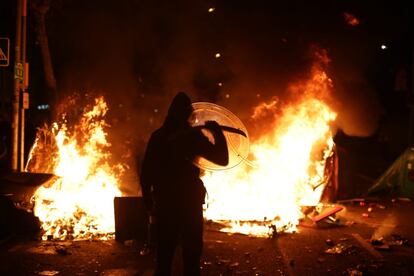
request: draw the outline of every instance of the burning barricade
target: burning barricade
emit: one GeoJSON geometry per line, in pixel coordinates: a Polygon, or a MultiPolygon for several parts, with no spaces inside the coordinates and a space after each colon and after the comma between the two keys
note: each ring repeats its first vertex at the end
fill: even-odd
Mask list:
{"type": "Polygon", "coordinates": [[[60,122],[54,124],[49,128],[45,127],[39,130],[36,141],[31,151],[26,170],[30,172],[43,172],[54,173],[58,178],[39,188],[33,196],[34,206],[34,214],[39,217],[44,233],[42,239],[70,239],[107,238],[109,234],[114,232],[114,220],[113,201],[115,196],[120,196],[121,192],[118,188],[118,178],[122,172],[122,166],[118,165],[114,166],[110,165],[111,154],[108,149],[110,145],[107,140],[106,130],[108,126],[105,122],[104,117],[108,109],[103,97],[97,97],[93,105],[86,107],[78,123],[69,125],[67,117],[63,114],[60,122]]]}
{"type": "Polygon", "coordinates": [[[320,202],[326,187],[336,189],[335,158],[332,125],[337,115],[328,104],[333,87],[332,82],[322,68],[329,62],[326,52],[322,51],[317,53],[318,61],[313,67],[308,80],[291,86],[290,91],[295,100],[287,104],[282,104],[276,99],[263,103],[256,107],[251,120],[259,120],[264,113],[271,115],[272,121],[267,123],[267,129],[263,129],[261,134],[251,143],[249,161],[231,170],[206,173],[203,179],[208,191],[207,207],[205,211],[205,217],[211,220],[222,222],[225,226],[223,231],[232,232],[238,232],[255,236],[268,236],[275,232],[295,232],[300,219],[306,217],[302,210],[302,206],[317,206],[320,202]]]}
{"type": "MultiPolygon", "coordinates": [[[[333,200],[337,187],[336,177],[337,161],[333,139],[334,131],[332,127],[337,115],[331,106],[332,82],[324,70],[329,61],[325,51],[320,50],[316,55],[317,59],[307,80],[290,86],[293,101],[283,102],[274,98],[255,107],[251,120],[253,124],[266,118],[266,129],[262,129],[251,142],[249,156],[237,156],[242,164],[229,170],[206,171],[203,177],[208,193],[204,214],[206,219],[219,223],[224,226],[222,231],[243,233],[255,236],[271,236],[279,232],[296,232],[299,221],[311,213],[302,212],[304,206],[315,207],[327,198],[333,200]]],[[[119,178],[123,171],[123,165],[110,165],[111,153],[106,131],[108,127],[104,119],[108,108],[103,97],[97,97],[93,105],[87,106],[78,122],[71,122],[63,115],[61,120],[50,127],[39,130],[35,144],[32,149],[27,167],[28,172],[45,172],[57,175],[57,179],[38,189],[33,198],[35,203],[34,212],[40,219],[44,233],[43,239],[86,239],[95,237],[106,239],[114,230],[114,198],[122,195],[118,187],[119,178]]],[[[340,209],[335,209],[331,216],[340,209]]]]}

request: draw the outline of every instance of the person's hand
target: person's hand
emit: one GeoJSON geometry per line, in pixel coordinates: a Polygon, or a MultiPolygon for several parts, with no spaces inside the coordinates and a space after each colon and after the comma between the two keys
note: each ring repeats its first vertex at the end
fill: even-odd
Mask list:
{"type": "Polygon", "coordinates": [[[221,130],[220,125],[215,121],[206,121],[205,124],[206,128],[212,131],[216,132],[221,130]]]}

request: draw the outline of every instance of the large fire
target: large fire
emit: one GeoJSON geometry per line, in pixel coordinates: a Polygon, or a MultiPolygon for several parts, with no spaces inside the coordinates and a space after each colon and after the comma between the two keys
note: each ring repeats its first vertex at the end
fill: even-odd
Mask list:
{"type": "Polygon", "coordinates": [[[109,163],[110,159],[109,146],[105,130],[107,126],[103,118],[108,110],[108,108],[102,96],[95,100],[95,104],[85,109],[79,122],[70,126],[65,116],[60,124],[54,123],[51,128],[45,127],[39,131],[27,167],[27,171],[36,172],[45,172],[54,173],[57,177],[50,183],[39,188],[34,194],[34,213],[40,219],[44,233],[42,239],[85,239],[94,238],[107,239],[109,233],[114,233],[114,212],[113,205],[114,197],[122,195],[117,185],[122,168],[120,165],[112,167],[109,163]]]}
{"type": "MultiPolygon", "coordinates": [[[[252,116],[255,120],[265,112],[273,112],[273,122],[267,122],[268,129],[264,130],[262,135],[251,144],[252,164],[243,164],[231,170],[208,173],[202,178],[208,191],[207,207],[205,211],[206,218],[224,223],[227,227],[222,231],[236,232],[259,236],[266,236],[270,234],[270,230],[277,231],[291,232],[295,231],[300,219],[304,216],[301,210],[301,206],[316,206],[320,201],[322,192],[326,185],[319,185],[324,182],[326,161],[333,153],[334,142],[331,126],[336,117],[336,113],[325,103],[329,98],[332,88],[332,82],[318,62],[312,69],[309,80],[290,87],[291,92],[300,96],[293,102],[279,108],[279,101],[275,99],[268,103],[263,103],[256,107],[252,116]]],[[[320,56],[325,58],[321,62],[327,61],[326,56],[320,56]]]]}
{"type": "MultiPolygon", "coordinates": [[[[265,122],[265,126],[251,144],[251,156],[248,161],[237,167],[230,170],[204,174],[203,179],[208,191],[207,205],[205,218],[226,224],[224,231],[237,232],[258,236],[268,236],[269,230],[276,231],[293,232],[304,215],[301,210],[301,206],[315,206],[319,203],[326,184],[326,169],[327,161],[333,154],[334,147],[332,125],[337,115],[329,106],[330,97],[333,87],[332,82],[323,69],[323,65],[329,62],[325,52],[317,52],[318,62],[313,66],[308,80],[292,85],[289,89],[295,97],[287,104],[276,98],[260,104],[254,109],[252,120],[258,124],[265,122]]],[[[41,221],[44,232],[43,239],[70,239],[109,238],[108,234],[114,232],[114,219],[113,198],[122,195],[117,184],[123,168],[119,165],[110,166],[110,147],[105,130],[107,126],[103,118],[109,109],[101,96],[95,100],[95,104],[85,109],[79,122],[69,123],[67,119],[40,130],[28,161],[27,171],[53,173],[58,177],[38,189],[33,198],[35,202],[34,213],[41,221]]]]}

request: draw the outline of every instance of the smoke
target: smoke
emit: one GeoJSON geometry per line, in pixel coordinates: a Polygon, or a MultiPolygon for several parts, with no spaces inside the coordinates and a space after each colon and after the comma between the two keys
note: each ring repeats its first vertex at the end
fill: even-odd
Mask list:
{"type": "Polygon", "coordinates": [[[336,109],[338,116],[336,122],[339,129],[349,136],[367,137],[374,134],[378,130],[379,122],[382,113],[382,109],[374,90],[364,80],[358,79],[353,80],[343,81],[338,81],[335,87],[337,104],[336,109]]]}

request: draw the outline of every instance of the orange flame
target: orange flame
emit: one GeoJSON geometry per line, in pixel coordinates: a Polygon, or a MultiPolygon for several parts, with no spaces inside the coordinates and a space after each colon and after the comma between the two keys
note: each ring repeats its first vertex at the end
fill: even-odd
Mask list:
{"type": "Polygon", "coordinates": [[[38,132],[37,138],[28,163],[27,170],[39,172],[42,162],[48,162],[49,170],[59,177],[49,185],[40,187],[34,194],[33,199],[35,203],[34,210],[35,215],[40,219],[44,233],[42,239],[78,239],[97,238],[104,239],[108,238],[108,233],[114,233],[114,218],[113,201],[115,196],[120,196],[121,192],[118,188],[118,178],[122,172],[122,166],[118,165],[114,167],[108,164],[111,156],[108,152],[109,145],[105,131],[108,126],[103,119],[108,109],[103,97],[95,99],[94,107],[85,110],[79,123],[70,131],[65,119],[62,124],[54,123],[50,130],[44,128],[38,132]],[[52,145],[47,145],[47,140],[52,145]]]}
{"type": "Polygon", "coordinates": [[[227,226],[223,231],[238,232],[258,236],[267,236],[272,228],[278,231],[292,232],[297,230],[299,219],[303,217],[300,206],[316,206],[319,202],[325,185],[318,185],[323,182],[326,159],[332,154],[334,144],[331,123],[336,119],[336,114],[325,102],[329,97],[333,87],[332,82],[323,70],[321,65],[329,63],[326,52],[320,51],[317,56],[321,63],[315,65],[312,69],[311,76],[308,81],[290,87],[291,94],[300,95],[295,102],[287,105],[278,112],[279,102],[276,98],[267,103],[263,103],[255,108],[252,118],[259,118],[263,112],[268,113],[272,111],[280,117],[274,116],[273,121],[268,123],[269,128],[251,146],[251,153],[253,157],[253,167],[245,164],[228,171],[208,173],[202,178],[209,192],[205,212],[206,218],[223,223],[227,226]]]}

